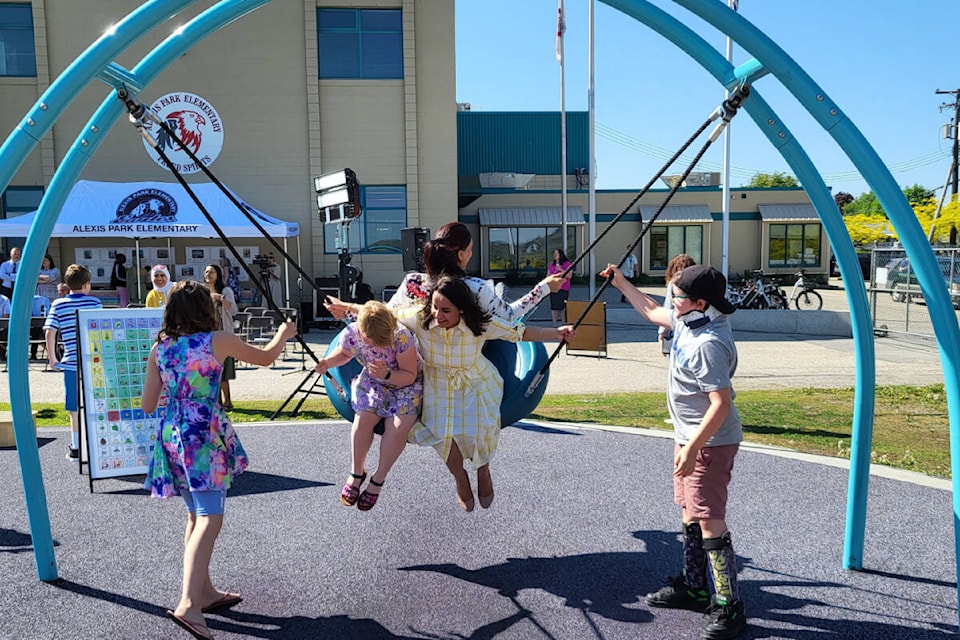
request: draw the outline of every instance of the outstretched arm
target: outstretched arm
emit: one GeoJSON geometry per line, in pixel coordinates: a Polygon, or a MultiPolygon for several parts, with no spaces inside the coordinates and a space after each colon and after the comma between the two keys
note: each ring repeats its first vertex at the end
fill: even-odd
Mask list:
{"type": "Polygon", "coordinates": [[[612,264],[608,265],[600,274],[603,278],[612,276],[611,284],[620,291],[637,311],[646,319],[655,324],[666,327],[671,327],[671,311],[663,308],[657,301],[642,292],[630,283],[619,268],[612,264]]]}
{"type": "Polygon", "coordinates": [[[285,342],[296,335],[297,331],[296,324],[291,320],[287,320],[281,326],[267,345],[261,349],[243,341],[237,335],[223,331],[219,331],[214,334],[213,347],[215,357],[221,361],[229,356],[260,366],[267,366],[274,362],[281,353],[285,342]]]}

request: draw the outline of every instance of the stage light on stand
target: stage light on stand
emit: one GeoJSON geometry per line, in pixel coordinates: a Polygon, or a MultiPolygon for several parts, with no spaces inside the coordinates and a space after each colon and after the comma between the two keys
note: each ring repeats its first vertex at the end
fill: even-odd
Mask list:
{"type": "Polygon", "coordinates": [[[314,182],[320,218],[324,224],[338,224],[335,246],[338,250],[338,288],[340,300],[351,301],[355,295],[355,286],[360,278],[360,270],[350,264],[352,258],[349,249],[349,226],[352,221],[360,216],[362,212],[360,201],[360,186],[355,173],[348,168],[325,174],[315,178],[314,182]]]}
{"type": "Polygon", "coordinates": [[[320,217],[324,224],[335,224],[354,219],[360,216],[362,212],[359,194],[359,184],[355,173],[349,168],[340,170],[319,176],[314,179],[314,183],[320,217]]]}

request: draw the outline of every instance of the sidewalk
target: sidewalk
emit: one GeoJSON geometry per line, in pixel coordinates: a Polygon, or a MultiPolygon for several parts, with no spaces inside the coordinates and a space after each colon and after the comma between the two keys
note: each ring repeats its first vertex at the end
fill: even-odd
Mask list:
{"type": "MultiPolygon", "coordinates": [[[[733,385],[740,390],[786,388],[835,388],[854,387],[856,380],[853,339],[846,338],[816,338],[809,336],[783,336],[765,333],[735,331],[740,361],[733,385]]],[[[660,392],[666,389],[667,364],[656,341],[656,328],[639,318],[636,325],[607,324],[608,358],[560,353],[551,368],[546,394],[634,392],[660,392]]],[[[914,344],[889,337],[876,340],[876,384],[881,385],[924,385],[944,382],[939,353],[935,346],[914,344]]],[[[313,360],[306,354],[301,364],[298,346],[290,348],[286,359],[269,368],[240,368],[231,386],[234,401],[255,400],[284,400],[294,392],[307,375],[313,360]]],[[[31,397],[34,402],[54,403],[63,401],[62,375],[43,371],[43,363],[31,362],[29,373],[31,397]]],[[[311,350],[319,359],[337,331],[312,329],[304,337],[311,350]]],[[[530,323],[549,327],[549,309],[539,308],[530,323]]],[[[0,401],[9,401],[9,376],[0,373],[0,401]]],[[[557,343],[547,343],[548,354],[552,354],[557,343]]]]}

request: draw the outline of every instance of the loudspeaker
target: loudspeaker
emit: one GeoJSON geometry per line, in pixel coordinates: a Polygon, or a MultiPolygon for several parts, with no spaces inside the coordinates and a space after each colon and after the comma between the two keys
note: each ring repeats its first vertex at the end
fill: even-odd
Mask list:
{"type": "Polygon", "coordinates": [[[406,271],[414,271],[421,272],[425,271],[423,261],[423,245],[429,239],[430,231],[428,228],[403,228],[401,231],[401,242],[403,262],[403,269],[406,271]]]}

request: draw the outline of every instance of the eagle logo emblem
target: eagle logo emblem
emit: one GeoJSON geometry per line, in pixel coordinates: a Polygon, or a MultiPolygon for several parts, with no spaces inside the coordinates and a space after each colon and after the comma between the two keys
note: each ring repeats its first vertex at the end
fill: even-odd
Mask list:
{"type": "Polygon", "coordinates": [[[164,95],[156,100],[150,107],[154,114],[164,123],[164,127],[148,122],[147,127],[156,142],[156,149],[145,139],[144,144],[149,156],[162,167],[170,171],[167,161],[180,173],[195,173],[200,171],[202,166],[208,166],[214,162],[222,149],[223,139],[223,127],[219,114],[213,106],[203,98],[192,93],[178,92],[164,95]]]}

